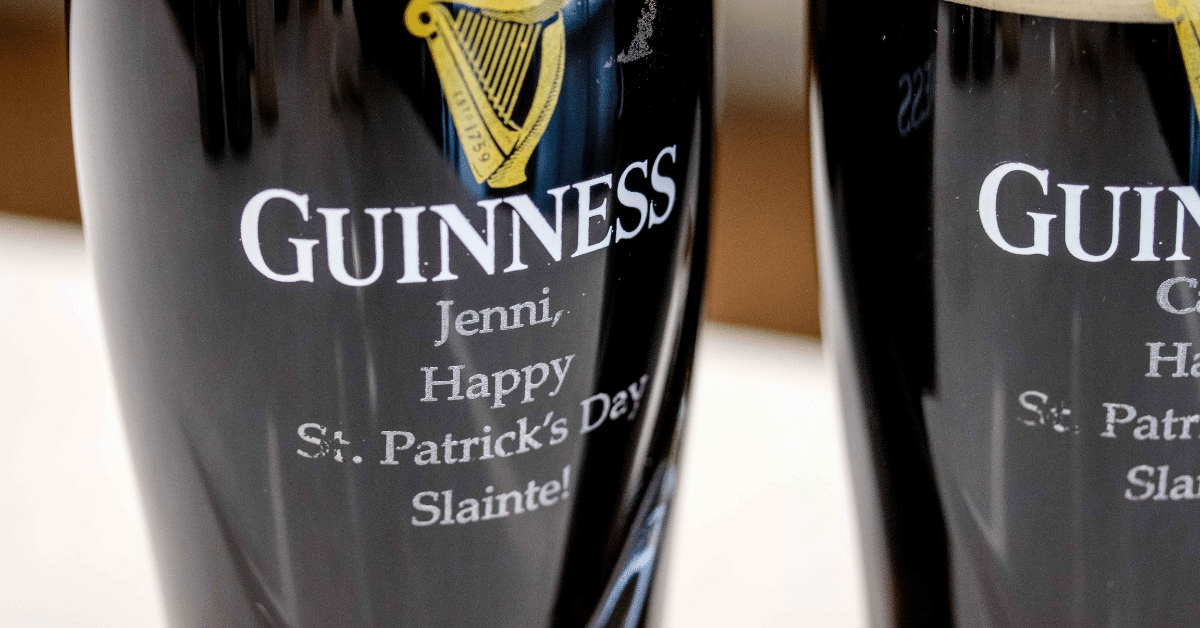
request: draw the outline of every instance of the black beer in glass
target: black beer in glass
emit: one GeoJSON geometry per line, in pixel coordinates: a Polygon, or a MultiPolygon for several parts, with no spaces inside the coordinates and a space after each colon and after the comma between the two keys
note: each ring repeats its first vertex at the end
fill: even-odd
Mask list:
{"type": "Polygon", "coordinates": [[[73,119],[82,206],[117,383],[172,626],[306,628],[390,626],[631,627],[645,625],[673,490],[703,281],[709,196],[711,4],[670,0],[77,0],[68,6],[73,119]]]}
{"type": "Polygon", "coordinates": [[[836,356],[865,546],[873,626],[1042,627],[1153,627],[1196,625],[1200,603],[1191,586],[1200,576],[1200,314],[1196,308],[1200,274],[1200,129],[1195,102],[1200,90],[1200,12],[1191,0],[1075,1],[979,0],[975,2],[816,2],[813,14],[815,62],[813,113],[816,202],[821,235],[826,338],[836,356]]]}

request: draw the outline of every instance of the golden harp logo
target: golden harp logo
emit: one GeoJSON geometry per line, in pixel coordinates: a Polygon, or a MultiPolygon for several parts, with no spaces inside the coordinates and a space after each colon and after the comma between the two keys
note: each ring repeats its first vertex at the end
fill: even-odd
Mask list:
{"type": "Polygon", "coordinates": [[[569,0],[410,0],[405,12],[405,23],[410,33],[427,41],[464,152],[476,181],[499,189],[524,183],[526,166],[556,107],[564,73],[565,33],[561,11],[569,0]],[[537,76],[527,76],[535,66],[537,76]]]}

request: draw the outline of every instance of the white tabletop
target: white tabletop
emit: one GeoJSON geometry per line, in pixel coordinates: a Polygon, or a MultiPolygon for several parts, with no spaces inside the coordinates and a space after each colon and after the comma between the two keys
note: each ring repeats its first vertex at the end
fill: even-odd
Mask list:
{"type": "MultiPolygon", "coordinates": [[[[30,628],[160,628],[165,621],[105,353],[91,274],[78,228],[0,215],[0,431],[7,442],[0,455],[0,624],[30,628]]],[[[702,331],[679,491],[673,516],[661,611],[663,628],[791,626],[853,628],[866,625],[861,570],[842,434],[819,344],[804,338],[708,323],[702,331]]]]}

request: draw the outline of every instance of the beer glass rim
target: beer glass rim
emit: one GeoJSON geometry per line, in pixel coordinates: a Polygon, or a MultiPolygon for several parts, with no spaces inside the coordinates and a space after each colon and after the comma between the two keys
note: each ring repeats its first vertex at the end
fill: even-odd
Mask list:
{"type": "Polygon", "coordinates": [[[980,8],[1043,17],[1093,21],[1137,23],[1161,23],[1200,18],[1200,3],[1192,0],[983,0],[948,0],[948,1],[980,8]]]}

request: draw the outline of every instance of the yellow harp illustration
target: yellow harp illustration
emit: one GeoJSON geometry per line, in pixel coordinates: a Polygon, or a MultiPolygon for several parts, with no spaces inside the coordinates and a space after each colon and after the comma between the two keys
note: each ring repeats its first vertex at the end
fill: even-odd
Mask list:
{"type": "Polygon", "coordinates": [[[476,181],[499,189],[524,183],[526,166],[556,107],[564,74],[565,34],[561,10],[569,0],[410,0],[405,11],[405,24],[412,34],[426,40],[462,146],[476,181]],[[536,67],[536,77],[527,76],[536,67]],[[537,82],[529,87],[529,79],[537,82]]]}
{"type": "Polygon", "coordinates": [[[1154,0],[1155,7],[1159,15],[1174,22],[1194,102],[1200,116],[1200,8],[1195,0],[1154,0]]]}

